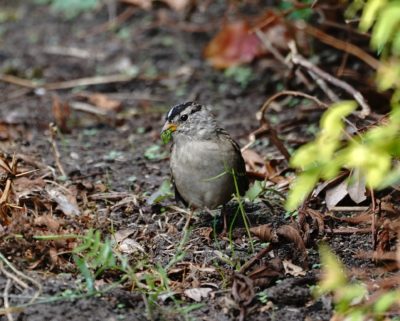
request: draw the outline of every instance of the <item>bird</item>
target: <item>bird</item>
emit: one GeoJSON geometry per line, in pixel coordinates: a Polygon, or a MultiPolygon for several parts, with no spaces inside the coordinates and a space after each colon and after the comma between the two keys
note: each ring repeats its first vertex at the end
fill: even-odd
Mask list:
{"type": "MultiPolygon", "coordinates": [[[[170,162],[170,170],[175,193],[175,199],[191,209],[203,208],[208,210],[212,210],[229,202],[234,194],[244,195],[250,184],[246,175],[245,163],[238,145],[224,129],[219,126],[216,119],[208,107],[196,102],[189,101],[171,107],[165,118],[165,123],[160,134],[166,136],[172,139],[170,162]]],[[[222,210],[224,217],[224,232],[227,232],[227,224],[226,211],[222,210]]]]}

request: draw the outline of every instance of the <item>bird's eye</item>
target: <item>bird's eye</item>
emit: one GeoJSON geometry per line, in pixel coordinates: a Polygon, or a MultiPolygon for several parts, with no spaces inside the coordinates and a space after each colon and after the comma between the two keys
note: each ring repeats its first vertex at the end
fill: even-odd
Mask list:
{"type": "Polygon", "coordinates": [[[182,121],[186,121],[188,119],[188,115],[186,114],[184,114],[180,116],[180,120],[182,121]]]}

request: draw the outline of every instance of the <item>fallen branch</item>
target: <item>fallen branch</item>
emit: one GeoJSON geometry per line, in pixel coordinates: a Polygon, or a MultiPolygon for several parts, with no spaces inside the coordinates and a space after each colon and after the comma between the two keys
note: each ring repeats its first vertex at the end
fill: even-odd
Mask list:
{"type": "Polygon", "coordinates": [[[358,58],[367,64],[371,67],[376,70],[380,68],[380,62],[376,59],[355,45],[336,38],[312,26],[307,24],[305,28],[302,28],[304,31],[316,38],[322,42],[335,48],[341,50],[350,54],[358,58]]]}
{"type": "Polygon", "coordinates": [[[360,117],[364,118],[370,114],[371,110],[369,106],[364,98],[360,92],[356,90],[353,86],[339,79],[324,71],[306,59],[298,53],[294,42],[290,42],[289,46],[291,53],[290,57],[292,62],[296,65],[298,65],[306,69],[310,74],[314,74],[332,84],[342,89],[351,95],[358,102],[362,109],[360,115],[360,117]]]}
{"type": "Polygon", "coordinates": [[[89,77],[72,80],[51,83],[39,84],[33,81],[25,79],[10,75],[0,74],[0,81],[16,85],[33,89],[57,90],[62,89],[68,89],[77,87],[82,86],[87,86],[120,82],[127,82],[135,78],[135,76],[124,74],[120,74],[100,76],[89,77]]]}

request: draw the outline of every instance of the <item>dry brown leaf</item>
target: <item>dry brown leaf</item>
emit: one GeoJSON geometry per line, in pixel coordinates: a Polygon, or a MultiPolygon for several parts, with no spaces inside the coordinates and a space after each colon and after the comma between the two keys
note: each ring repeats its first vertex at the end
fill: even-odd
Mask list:
{"type": "Polygon", "coordinates": [[[286,260],[283,260],[283,266],[286,274],[288,274],[296,277],[301,276],[305,276],[306,274],[306,273],[301,267],[294,264],[290,261],[286,260]]]}
{"type": "Polygon", "coordinates": [[[70,216],[75,216],[80,214],[80,211],[75,197],[71,192],[64,188],[52,187],[47,187],[46,190],[48,194],[50,197],[50,199],[58,204],[57,208],[62,211],[65,215],[70,216]]]}
{"type": "Polygon", "coordinates": [[[69,105],[68,102],[62,102],[58,96],[54,94],[53,98],[52,107],[52,112],[54,119],[55,122],[58,128],[61,132],[65,133],[69,132],[68,124],[68,120],[70,119],[71,114],[71,110],[69,105]]]}
{"type": "Polygon", "coordinates": [[[58,265],[59,261],[58,252],[57,254],[57,249],[52,247],[49,250],[49,256],[51,261],[53,265],[58,265]]]}
{"type": "Polygon", "coordinates": [[[114,239],[117,244],[121,243],[124,239],[128,238],[128,237],[133,234],[138,230],[133,228],[128,228],[126,229],[118,230],[114,235],[114,239]]]}
{"type": "Polygon", "coordinates": [[[208,297],[210,292],[214,289],[206,287],[198,287],[196,288],[186,289],[184,292],[185,296],[197,302],[200,302],[208,297]]]}
{"type": "Polygon", "coordinates": [[[259,267],[252,271],[248,276],[253,280],[263,278],[270,278],[272,281],[272,278],[279,277],[283,276],[284,268],[282,262],[280,258],[277,257],[270,260],[262,266],[259,267]]]}
{"type": "Polygon", "coordinates": [[[305,211],[313,220],[316,224],[318,229],[318,233],[321,235],[323,234],[325,230],[324,217],[322,213],[316,210],[310,208],[306,208],[305,211]]]}
{"type": "Polygon", "coordinates": [[[269,224],[264,224],[266,225],[261,225],[256,227],[250,228],[250,232],[261,240],[265,242],[271,242],[269,241],[275,242],[279,239],[278,238],[275,232],[269,224]]]}
{"type": "Polygon", "coordinates": [[[278,235],[294,243],[299,249],[304,250],[305,250],[305,246],[303,242],[303,240],[298,230],[292,226],[290,225],[284,225],[280,227],[276,230],[277,235],[278,235]]]}
{"type": "Polygon", "coordinates": [[[137,6],[143,9],[147,10],[151,9],[152,5],[152,0],[118,0],[121,2],[126,3],[128,4],[137,6]]]}
{"type": "MultiPolygon", "coordinates": [[[[183,11],[191,2],[191,0],[159,0],[165,3],[170,7],[176,11],[183,11]]],[[[137,6],[143,9],[148,10],[152,8],[152,4],[153,0],[120,0],[120,2],[122,2],[133,5],[137,6]]]]}
{"type": "Polygon", "coordinates": [[[39,216],[34,219],[34,225],[39,226],[45,226],[52,232],[57,232],[60,226],[60,224],[56,218],[50,215],[41,215],[43,216],[39,216]]]}
{"type": "Polygon", "coordinates": [[[114,99],[109,98],[107,95],[98,93],[96,93],[89,96],[88,99],[90,103],[103,110],[109,112],[116,112],[120,110],[122,106],[122,102],[114,99]]]}
{"type": "Polygon", "coordinates": [[[246,171],[249,172],[254,172],[260,175],[265,176],[267,172],[265,166],[265,162],[263,158],[260,154],[255,151],[251,149],[247,149],[242,152],[242,155],[245,161],[246,167],[246,171]]]}
{"type": "Polygon", "coordinates": [[[18,199],[29,196],[36,192],[41,192],[44,188],[46,184],[42,178],[30,179],[26,177],[22,176],[13,180],[13,191],[18,199]]]}
{"type": "Polygon", "coordinates": [[[136,241],[132,239],[128,238],[126,238],[120,243],[119,248],[121,252],[127,254],[131,254],[135,253],[139,251],[143,253],[147,253],[146,252],[142,246],[136,241]]]}
{"type": "Polygon", "coordinates": [[[161,0],[164,2],[170,7],[176,11],[183,11],[191,2],[191,0],[161,0]]]}
{"type": "Polygon", "coordinates": [[[233,276],[232,295],[235,301],[239,306],[244,307],[248,306],[252,301],[255,295],[254,287],[252,279],[242,274],[236,273],[235,272],[233,276]]]}

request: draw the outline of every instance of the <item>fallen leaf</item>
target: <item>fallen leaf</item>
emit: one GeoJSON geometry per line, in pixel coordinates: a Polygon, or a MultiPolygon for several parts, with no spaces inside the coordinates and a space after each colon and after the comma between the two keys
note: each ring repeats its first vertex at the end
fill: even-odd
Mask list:
{"type": "Polygon", "coordinates": [[[69,118],[70,120],[71,112],[70,107],[68,103],[66,102],[62,102],[58,96],[54,94],[53,98],[52,107],[52,112],[54,119],[55,122],[59,130],[64,133],[68,133],[69,132],[68,123],[69,118]]]}
{"type": "Polygon", "coordinates": [[[41,192],[44,188],[46,184],[42,178],[30,179],[26,177],[22,176],[13,180],[13,191],[15,194],[18,200],[22,198],[27,197],[32,194],[41,192]]]}
{"type": "Polygon", "coordinates": [[[347,187],[347,181],[345,180],[339,184],[331,188],[326,191],[325,199],[328,210],[330,210],[334,207],[348,194],[347,187]]]}
{"type": "Polygon", "coordinates": [[[266,176],[267,172],[264,159],[263,158],[260,154],[255,151],[251,149],[247,149],[242,152],[243,159],[245,160],[246,167],[246,171],[249,172],[253,172],[258,174],[262,176],[266,176]]]}
{"type": "Polygon", "coordinates": [[[265,224],[256,227],[250,228],[250,232],[261,240],[265,242],[271,242],[269,241],[276,242],[278,239],[276,233],[269,224],[265,224]]]}
{"type": "Polygon", "coordinates": [[[233,276],[232,295],[235,301],[239,306],[244,307],[248,306],[252,301],[255,295],[254,287],[252,279],[242,274],[236,273],[235,272],[233,276]]]}
{"type": "Polygon", "coordinates": [[[286,260],[283,260],[283,266],[286,274],[288,274],[296,277],[301,276],[305,276],[306,274],[306,273],[301,267],[294,264],[290,261],[286,260]]]}
{"type": "Polygon", "coordinates": [[[50,215],[41,215],[43,216],[39,216],[34,219],[34,225],[39,226],[46,226],[51,232],[55,232],[59,230],[60,224],[55,217],[54,217],[50,215]]]}
{"type": "Polygon", "coordinates": [[[109,98],[107,95],[98,93],[96,93],[89,96],[88,99],[90,103],[108,112],[116,112],[120,110],[122,106],[122,102],[114,99],[109,98]]]}
{"type": "Polygon", "coordinates": [[[127,254],[131,254],[139,251],[143,253],[147,253],[146,252],[142,246],[136,241],[132,239],[128,238],[126,238],[120,243],[119,248],[121,252],[127,254]]]}
{"type": "Polygon", "coordinates": [[[218,68],[226,68],[237,65],[251,62],[256,57],[263,53],[263,50],[260,42],[256,35],[250,32],[251,28],[250,24],[246,21],[239,21],[225,25],[206,47],[204,53],[205,58],[210,62],[213,67],[218,68]]]}
{"type": "Polygon", "coordinates": [[[191,0],[161,0],[164,2],[170,7],[176,11],[183,11],[191,2],[191,0]]]}
{"type": "Polygon", "coordinates": [[[199,287],[197,288],[186,289],[184,292],[185,296],[197,302],[201,302],[203,300],[201,299],[206,299],[211,291],[214,289],[206,287],[205,288],[199,287]]]}
{"type": "Polygon", "coordinates": [[[118,0],[121,2],[137,6],[143,9],[147,10],[151,9],[152,5],[152,0],[118,0]]]}
{"type": "Polygon", "coordinates": [[[289,40],[293,40],[296,34],[290,30],[284,19],[270,9],[255,19],[255,28],[246,19],[225,25],[206,47],[204,53],[205,58],[210,62],[213,67],[222,69],[250,62],[256,58],[267,53],[265,46],[261,42],[256,34],[253,32],[256,28],[260,30],[276,50],[287,50],[289,40]]]}
{"type": "Polygon", "coordinates": [[[137,230],[138,229],[130,228],[126,228],[128,229],[123,229],[116,232],[114,235],[115,242],[118,244],[122,242],[123,240],[127,238],[131,235],[135,233],[137,230]]]}
{"type": "Polygon", "coordinates": [[[57,203],[57,208],[62,211],[65,215],[70,216],[75,216],[80,214],[80,211],[75,197],[71,192],[64,188],[51,187],[47,187],[46,190],[51,200],[57,203]]]}
{"type": "Polygon", "coordinates": [[[350,197],[357,205],[365,200],[366,200],[366,178],[357,167],[356,169],[354,169],[353,173],[348,183],[347,190],[350,197]]]}

